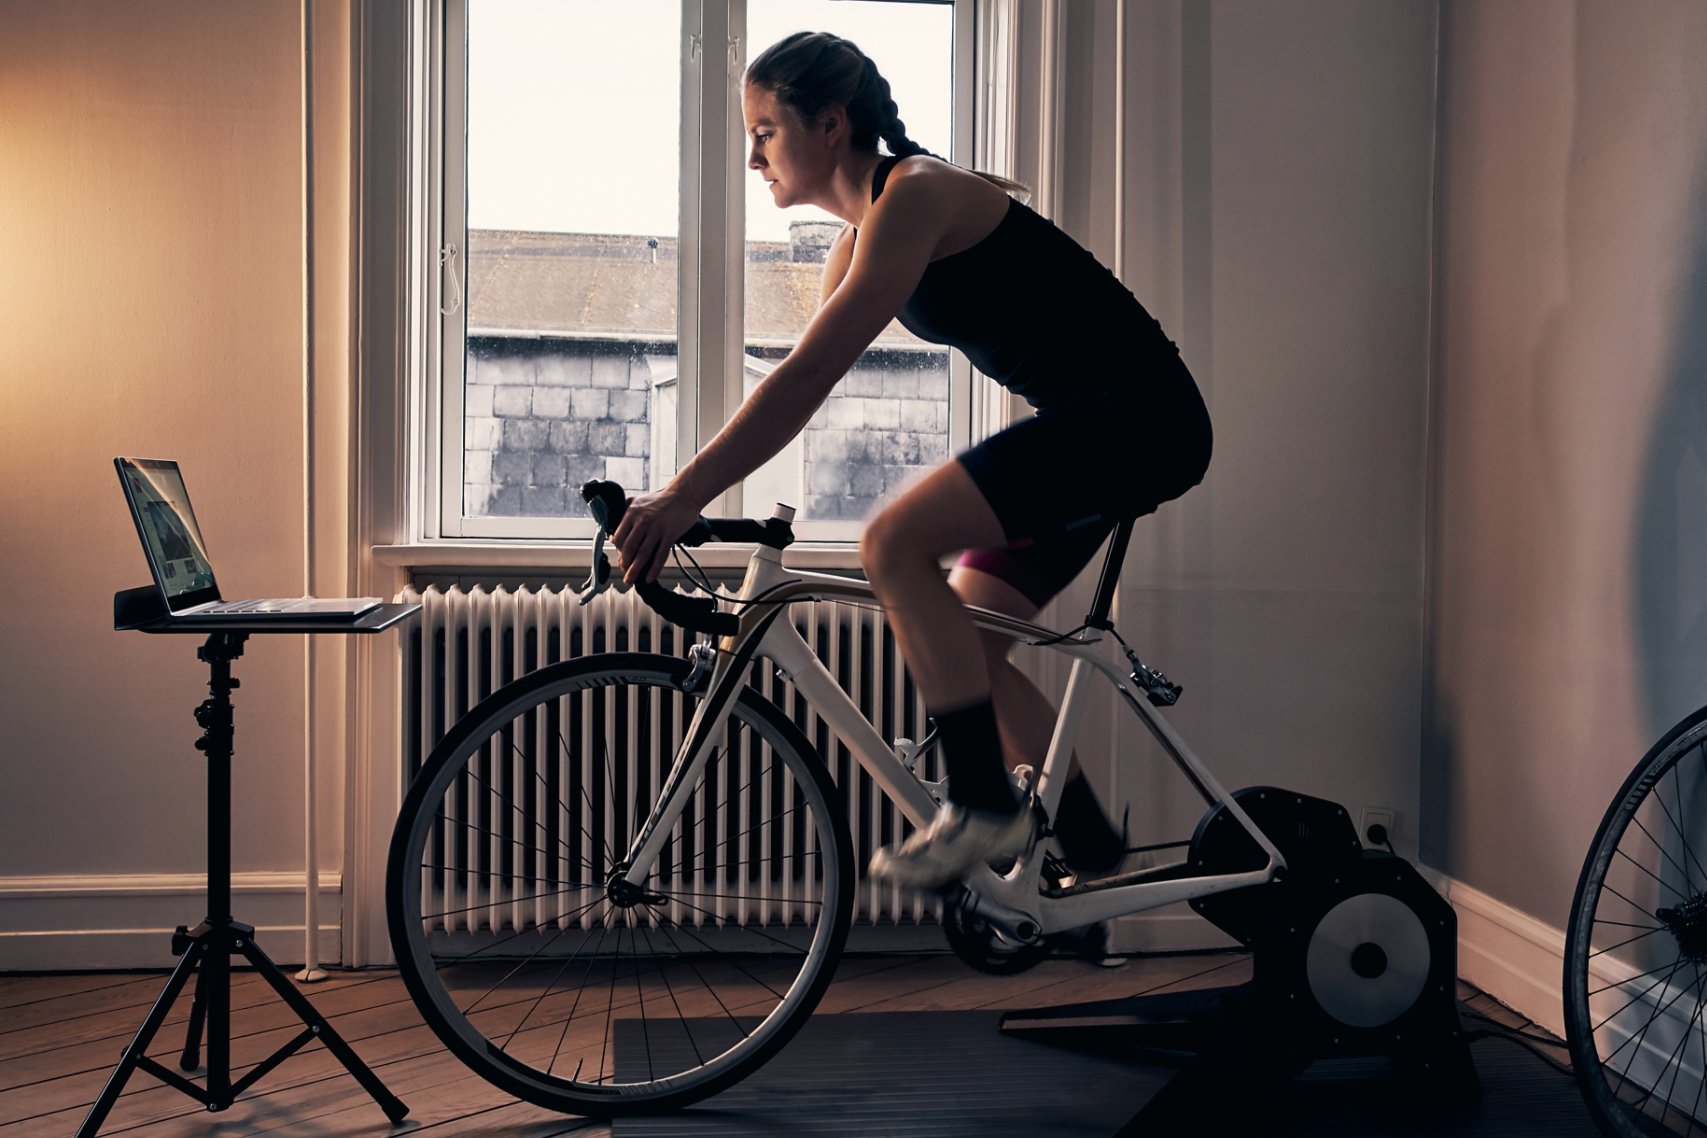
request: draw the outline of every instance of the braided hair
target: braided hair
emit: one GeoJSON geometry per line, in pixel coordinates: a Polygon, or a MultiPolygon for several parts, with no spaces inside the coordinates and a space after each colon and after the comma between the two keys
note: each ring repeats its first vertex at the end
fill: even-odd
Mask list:
{"type": "MultiPolygon", "coordinates": [[[[850,41],[826,32],[796,32],[770,46],[747,66],[745,82],[769,91],[804,120],[812,123],[831,103],[844,106],[850,129],[850,145],[857,151],[876,154],[880,139],[890,154],[902,157],[931,153],[909,137],[888,83],[872,60],[850,41]]],[[[1030,195],[1024,186],[1006,179],[978,172],[1007,191],[1030,195]]]]}
{"type": "Polygon", "coordinates": [[[845,107],[850,127],[850,143],[856,151],[876,152],[880,138],[892,153],[904,157],[927,152],[909,137],[888,84],[872,61],[851,41],[823,32],[797,32],[772,45],[751,62],[745,74],[746,82],[771,91],[805,121],[812,122],[831,104],[838,103],[845,107]]]}

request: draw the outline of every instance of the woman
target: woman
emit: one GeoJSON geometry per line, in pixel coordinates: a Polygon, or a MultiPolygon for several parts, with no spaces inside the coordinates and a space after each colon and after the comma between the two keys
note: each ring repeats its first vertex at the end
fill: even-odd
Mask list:
{"type": "MultiPolygon", "coordinates": [[[[1123,285],[1079,245],[1008,193],[1015,184],[944,163],[908,139],[885,80],[854,44],[826,33],[795,33],[764,51],[746,71],[742,101],[752,169],[761,175],[778,207],[812,203],[847,222],[827,255],[820,307],[793,351],[758,386],[718,435],[661,490],[635,499],[614,536],[628,581],[655,579],[673,542],[716,495],[760,466],[799,432],[858,357],[894,317],[922,339],[959,348],[983,372],[1026,399],[1038,412],[938,467],[867,522],[861,559],[937,728],[948,772],[948,799],[931,825],[874,857],[869,871],[918,888],[948,884],[976,865],[1018,856],[1034,838],[1030,814],[1015,798],[1006,767],[1040,760],[1048,746],[1055,709],[1005,657],[1011,642],[992,636],[984,643],[963,606],[969,604],[1029,619],[1086,565],[1118,521],[1147,513],[1202,481],[1212,435],[1203,401],[1174,344],[1123,285]],[[938,566],[943,555],[967,550],[946,581],[938,566]]],[[[1055,827],[1069,864],[1078,872],[1108,871],[1125,848],[1076,765],[1064,791],[1055,827]]]]}

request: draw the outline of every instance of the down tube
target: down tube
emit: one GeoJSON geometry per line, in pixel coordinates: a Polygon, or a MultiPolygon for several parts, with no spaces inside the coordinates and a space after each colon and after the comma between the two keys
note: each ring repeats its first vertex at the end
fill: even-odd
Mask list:
{"type": "Polygon", "coordinates": [[[783,671],[806,704],[848,748],[871,777],[916,826],[924,827],[937,815],[937,803],[860,712],[789,622],[778,621],[766,632],[758,654],[771,660],[783,671]]]}

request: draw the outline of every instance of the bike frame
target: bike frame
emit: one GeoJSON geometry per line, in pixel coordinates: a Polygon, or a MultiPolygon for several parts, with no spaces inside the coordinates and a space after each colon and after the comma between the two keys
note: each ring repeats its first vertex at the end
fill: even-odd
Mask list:
{"type": "MultiPolygon", "coordinates": [[[[1092,630],[1071,638],[1000,613],[968,607],[977,628],[1022,642],[1042,645],[1074,658],[1048,753],[1036,777],[1035,792],[1048,818],[1055,817],[1090,687],[1101,672],[1209,804],[1224,806],[1269,858],[1264,868],[1235,874],[1190,876],[1178,865],[1120,875],[1055,892],[1040,892],[1041,844],[1021,857],[1004,877],[982,866],[967,877],[964,904],[1010,939],[1026,944],[1044,935],[1203,896],[1268,883],[1284,873],[1285,858],[1128,677],[1114,642],[1092,630]]],[[[751,556],[738,600],[739,630],[722,640],[706,697],[695,712],[659,797],[627,854],[624,877],[636,885],[643,884],[686,805],[688,794],[712,752],[753,658],[763,658],[775,665],[860,764],[915,825],[927,826],[938,810],[938,801],[861,713],[789,621],[777,619],[791,604],[819,599],[879,607],[869,584],[855,579],[786,568],[777,550],[762,546],[751,556]]]]}

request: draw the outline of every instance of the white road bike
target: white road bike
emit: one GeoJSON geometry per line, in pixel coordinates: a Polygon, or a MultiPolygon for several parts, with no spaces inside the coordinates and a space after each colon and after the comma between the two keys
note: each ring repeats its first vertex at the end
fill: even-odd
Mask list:
{"type": "MultiPolygon", "coordinates": [[[[682,656],[607,651],[546,666],[501,688],[460,719],[429,756],[407,793],[391,845],[387,892],[391,933],[400,971],[422,1014],[448,1047],[476,1072],[519,1098],[563,1111],[603,1117],[670,1110],[711,1095],[753,1072],[808,1020],[830,982],[848,938],[857,872],[842,797],[805,732],[809,707],[915,827],[934,817],[944,786],[924,779],[919,748],[884,740],[784,616],[801,601],[879,604],[863,580],[787,568],[780,555],[792,540],[788,510],[768,520],[701,520],[682,543],[754,542],[744,581],[733,598],[695,598],[651,584],[640,595],[671,621],[706,635],[682,656]],[[793,717],[751,682],[761,668],[778,670],[796,693],[793,717]]],[[[1002,872],[983,866],[942,896],[944,930],[960,955],[992,972],[1016,971],[1047,955],[1050,935],[1175,903],[1271,883],[1284,874],[1287,860],[1161,715],[1181,689],[1141,662],[1107,619],[1132,522],[1113,534],[1090,615],[1070,634],[973,608],[977,627],[1071,657],[1071,671],[1048,753],[1029,788],[1041,838],[1048,836],[1092,684],[1109,683],[1235,836],[1240,855],[1208,872],[1187,860],[1079,883],[1038,846],[1002,872]]],[[[614,529],[626,498],[613,483],[589,483],[585,493],[605,532],[614,529]]],[[[598,552],[584,602],[611,584],[610,569],[598,552]]]]}

